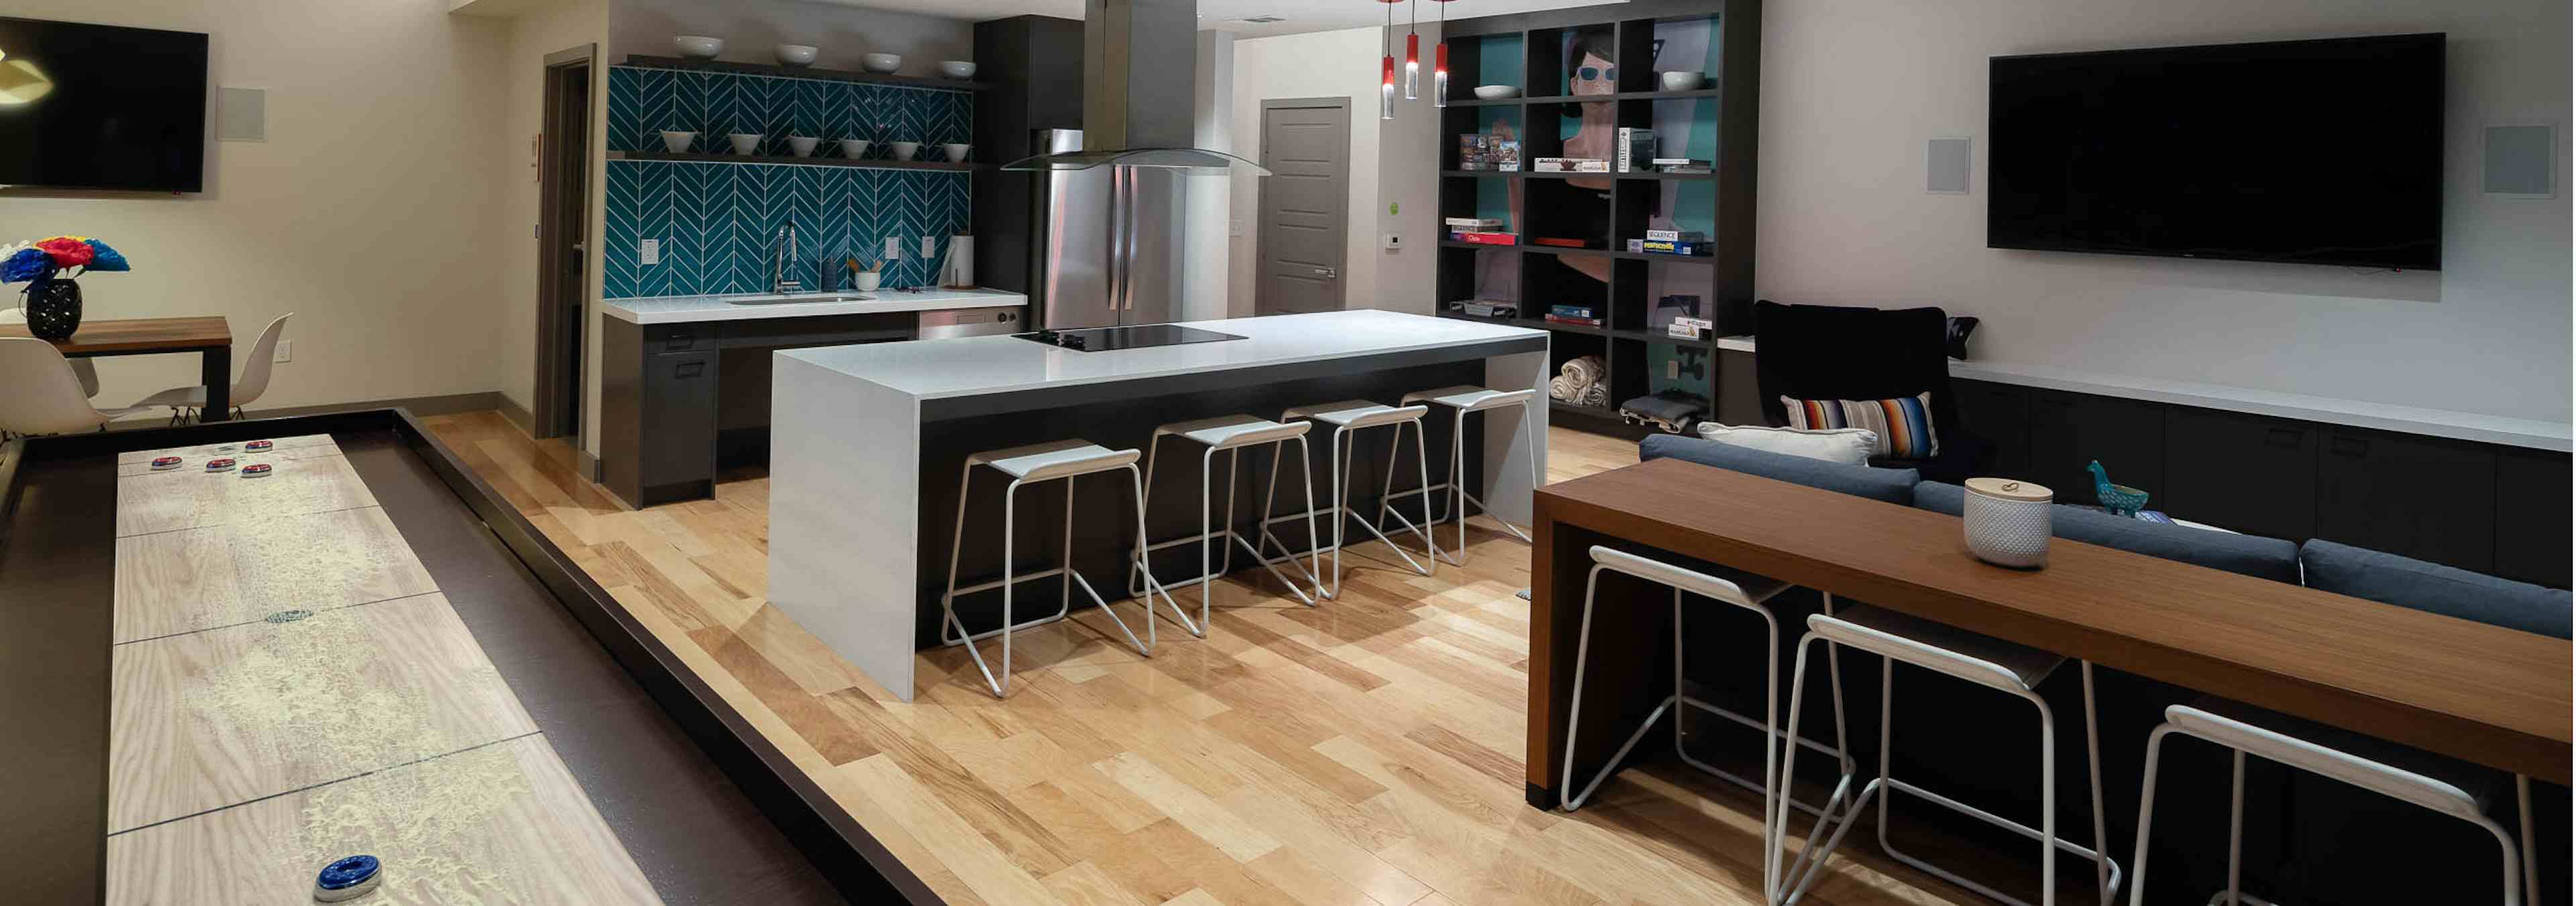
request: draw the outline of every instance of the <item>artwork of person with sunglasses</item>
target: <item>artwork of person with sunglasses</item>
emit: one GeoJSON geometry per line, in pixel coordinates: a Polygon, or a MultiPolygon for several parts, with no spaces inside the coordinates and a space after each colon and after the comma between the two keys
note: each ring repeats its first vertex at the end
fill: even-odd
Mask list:
{"type": "MultiPolygon", "coordinates": [[[[1614,94],[1618,89],[1614,50],[1609,35],[1586,32],[1573,37],[1564,57],[1573,63],[1566,94],[1574,96],[1614,94]]],[[[1614,160],[1617,139],[1616,102],[1600,101],[1564,106],[1566,119],[1578,122],[1573,132],[1563,139],[1562,157],[1614,160]]],[[[1610,279],[1611,262],[1608,258],[1566,256],[1560,262],[1605,283],[1610,279]]],[[[1609,192],[1614,181],[1608,176],[1572,177],[1565,180],[1571,187],[1609,192]]]]}

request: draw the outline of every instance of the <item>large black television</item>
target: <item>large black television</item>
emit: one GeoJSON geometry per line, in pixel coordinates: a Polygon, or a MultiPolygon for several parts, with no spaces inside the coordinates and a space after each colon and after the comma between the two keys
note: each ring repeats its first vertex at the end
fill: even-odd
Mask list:
{"type": "Polygon", "coordinates": [[[2444,35],[2407,35],[1991,57],[1988,247],[2435,270],[2441,265],[2444,35]]]}
{"type": "Polygon", "coordinates": [[[202,191],[208,96],[208,38],[205,34],[0,17],[0,185],[179,191],[202,191]]]}

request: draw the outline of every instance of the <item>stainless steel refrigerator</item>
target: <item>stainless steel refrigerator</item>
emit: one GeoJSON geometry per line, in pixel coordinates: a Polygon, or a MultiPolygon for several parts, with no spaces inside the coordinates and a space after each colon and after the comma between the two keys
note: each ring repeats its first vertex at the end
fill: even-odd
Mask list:
{"type": "MultiPolygon", "coordinates": [[[[1038,328],[1055,330],[1181,321],[1182,260],[1186,177],[1172,170],[1105,165],[1088,169],[1047,171],[1038,174],[1038,328]]],[[[1082,130],[1037,130],[1034,145],[1037,154],[1065,154],[1084,150],[1082,130]]]]}

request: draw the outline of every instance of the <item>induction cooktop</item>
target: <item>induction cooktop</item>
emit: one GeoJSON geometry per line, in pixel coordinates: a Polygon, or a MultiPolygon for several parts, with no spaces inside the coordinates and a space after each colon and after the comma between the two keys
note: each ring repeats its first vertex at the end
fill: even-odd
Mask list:
{"type": "Polygon", "coordinates": [[[1068,330],[1017,334],[1013,336],[1075,351],[1106,351],[1246,339],[1242,336],[1169,324],[1155,324],[1068,330]]]}

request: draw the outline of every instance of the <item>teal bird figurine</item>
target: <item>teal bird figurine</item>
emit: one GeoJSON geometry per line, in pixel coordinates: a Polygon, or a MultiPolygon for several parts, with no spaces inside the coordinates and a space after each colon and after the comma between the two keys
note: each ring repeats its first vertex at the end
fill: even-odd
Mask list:
{"type": "Polygon", "coordinates": [[[2095,479],[2097,497],[2102,506],[2116,514],[2133,518],[2147,503],[2149,496],[2147,492],[2111,482],[2103,466],[2096,460],[2089,463],[2088,470],[2095,479]]]}

